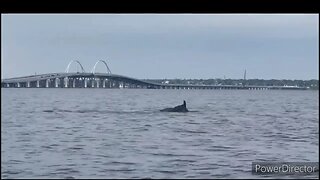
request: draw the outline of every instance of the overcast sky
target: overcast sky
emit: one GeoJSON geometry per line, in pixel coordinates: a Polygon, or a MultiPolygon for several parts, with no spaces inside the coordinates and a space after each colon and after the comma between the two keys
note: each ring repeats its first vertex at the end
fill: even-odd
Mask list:
{"type": "MultiPolygon", "coordinates": [[[[106,60],[113,73],[142,79],[151,78],[194,78],[198,79],[219,78],[230,78],[241,79],[246,68],[248,79],[319,79],[319,14],[312,14],[279,15],[275,14],[263,15],[255,14],[120,14],[1,14],[1,76],[4,78],[44,73],[64,72],[70,60],[77,60],[81,62],[86,71],[90,71],[97,60],[106,60]]],[[[96,70],[101,73],[107,69],[101,63],[96,70]]],[[[71,67],[71,71],[77,71],[77,65],[75,64],[71,67]]]]}

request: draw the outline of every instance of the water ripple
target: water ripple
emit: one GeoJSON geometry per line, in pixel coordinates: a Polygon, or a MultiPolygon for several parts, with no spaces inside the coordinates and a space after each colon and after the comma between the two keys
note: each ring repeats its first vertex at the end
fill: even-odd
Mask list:
{"type": "MultiPolygon", "coordinates": [[[[319,141],[319,110],[318,91],[225,91],[203,90],[199,91],[111,89],[63,89],[2,89],[2,103],[1,124],[1,178],[7,179],[16,178],[62,178],[66,179],[87,178],[135,178],[139,179],[184,178],[206,179],[227,178],[273,178],[251,175],[251,162],[256,161],[314,161],[319,159],[318,151],[319,141]],[[184,98],[187,102],[190,113],[163,113],[159,111],[163,107],[170,107],[181,103],[184,98]]],[[[305,176],[300,178],[318,178],[318,176],[305,176]]]]}

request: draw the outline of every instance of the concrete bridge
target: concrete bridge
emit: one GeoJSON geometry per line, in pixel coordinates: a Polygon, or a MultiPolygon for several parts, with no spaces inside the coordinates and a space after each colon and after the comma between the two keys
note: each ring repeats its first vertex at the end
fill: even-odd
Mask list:
{"type": "Polygon", "coordinates": [[[61,73],[52,73],[19,77],[14,78],[10,78],[1,80],[1,87],[4,88],[134,88],[157,89],[237,89],[258,90],[281,89],[302,90],[307,89],[302,87],[274,86],[252,86],[230,85],[196,85],[174,84],[164,84],[151,82],[137,79],[121,75],[113,74],[105,61],[99,60],[95,64],[90,73],[86,72],[83,67],[79,61],[71,61],[68,65],[65,72],[61,73]],[[106,73],[96,73],[95,71],[96,67],[99,63],[103,63],[106,68],[106,73]],[[81,72],[69,72],[70,67],[73,63],[77,63],[81,68],[81,72]]]}

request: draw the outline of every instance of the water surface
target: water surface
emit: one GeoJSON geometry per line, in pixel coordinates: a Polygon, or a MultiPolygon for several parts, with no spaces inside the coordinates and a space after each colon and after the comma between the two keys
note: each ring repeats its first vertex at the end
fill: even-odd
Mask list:
{"type": "Polygon", "coordinates": [[[7,89],[1,88],[1,178],[8,178],[191,178],[262,178],[251,173],[251,162],[259,161],[318,162],[319,156],[319,91],[266,90],[262,91],[236,90],[162,90],[140,89],[7,89]],[[188,109],[196,112],[180,113],[159,112],[160,109],[182,104],[186,99],[188,109]]]}

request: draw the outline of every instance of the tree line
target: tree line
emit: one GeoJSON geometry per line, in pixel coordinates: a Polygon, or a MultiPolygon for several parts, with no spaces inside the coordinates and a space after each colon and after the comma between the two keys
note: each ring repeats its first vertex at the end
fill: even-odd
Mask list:
{"type": "Polygon", "coordinates": [[[267,80],[261,79],[246,79],[248,80],[240,79],[221,79],[217,78],[219,79],[145,79],[148,81],[165,84],[180,84],[201,85],[243,85],[264,86],[291,86],[304,87],[308,87],[311,89],[319,89],[319,80],[311,79],[313,80],[292,80],[282,79],[284,80],[274,79],[267,80]]]}

